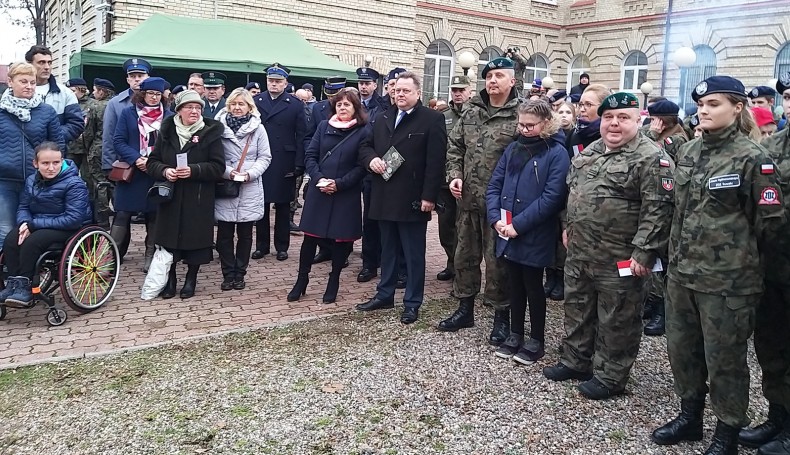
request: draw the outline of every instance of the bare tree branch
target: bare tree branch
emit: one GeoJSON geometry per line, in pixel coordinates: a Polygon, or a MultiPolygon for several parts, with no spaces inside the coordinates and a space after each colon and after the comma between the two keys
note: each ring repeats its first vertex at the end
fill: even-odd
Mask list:
{"type": "Polygon", "coordinates": [[[10,18],[12,24],[31,28],[35,31],[36,37],[36,44],[42,45],[46,45],[46,14],[44,9],[45,5],[45,0],[0,0],[0,12],[10,18]],[[12,16],[11,11],[26,10],[30,15],[30,20],[20,19],[12,16]]]}

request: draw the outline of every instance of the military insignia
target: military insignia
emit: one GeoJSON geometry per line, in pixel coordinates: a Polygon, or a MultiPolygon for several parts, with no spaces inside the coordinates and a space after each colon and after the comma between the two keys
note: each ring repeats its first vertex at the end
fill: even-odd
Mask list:
{"type": "Polygon", "coordinates": [[[618,102],[616,98],[615,97],[611,97],[610,99],[609,97],[609,105],[611,108],[615,108],[618,106],[618,102]]]}
{"type": "Polygon", "coordinates": [[[663,178],[661,179],[662,187],[667,191],[672,191],[674,187],[674,182],[672,178],[663,178]]]}
{"type": "Polygon", "coordinates": [[[774,165],[772,164],[762,164],[761,167],[761,174],[765,175],[774,174],[775,170],[774,165]]]}
{"type": "Polygon", "coordinates": [[[135,65],[139,64],[138,63],[138,59],[137,58],[133,58],[132,60],[132,64],[135,65]]]}
{"type": "Polygon", "coordinates": [[[367,74],[367,68],[362,68],[361,71],[362,74],[367,74]]]}
{"type": "Polygon", "coordinates": [[[761,194],[761,198],[757,205],[776,205],[780,204],[779,196],[778,192],[775,188],[771,187],[767,187],[762,190],[761,194]]]}
{"type": "Polygon", "coordinates": [[[623,105],[628,105],[628,100],[625,98],[623,98],[620,103],[623,105]]]}
{"type": "Polygon", "coordinates": [[[492,61],[493,62],[489,62],[488,66],[490,69],[494,69],[496,66],[496,64],[492,61]]]}
{"type": "Polygon", "coordinates": [[[754,98],[758,97],[759,94],[759,90],[757,88],[753,88],[751,92],[751,96],[754,98]]]}
{"type": "Polygon", "coordinates": [[[666,159],[660,159],[659,162],[660,167],[670,167],[670,161],[666,159]]]}
{"type": "Polygon", "coordinates": [[[671,138],[669,137],[668,136],[665,140],[665,142],[667,145],[671,145],[673,142],[671,138]]]}
{"type": "Polygon", "coordinates": [[[690,123],[691,126],[696,128],[699,124],[699,119],[697,115],[695,115],[691,118],[690,123]]]}
{"type": "Polygon", "coordinates": [[[735,188],[739,187],[741,183],[739,174],[729,174],[725,175],[711,177],[708,181],[708,188],[711,190],[715,190],[731,188],[735,188]]]}
{"type": "Polygon", "coordinates": [[[788,72],[786,73],[781,75],[779,78],[780,83],[784,86],[790,86],[790,72],[788,72]]]}
{"type": "Polygon", "coordinates": [[[708,88],[707,82],[703,81],[704,82],[701,82],[696,86],[695,91],[697,95],[703,95],[707,92],[708,88]]]}
{"type": "Polygon", "coordinates": [[[209,72],[209,74],[208,72],[209,78],[215,78],[215,76],[213,72],[209,72]]]}

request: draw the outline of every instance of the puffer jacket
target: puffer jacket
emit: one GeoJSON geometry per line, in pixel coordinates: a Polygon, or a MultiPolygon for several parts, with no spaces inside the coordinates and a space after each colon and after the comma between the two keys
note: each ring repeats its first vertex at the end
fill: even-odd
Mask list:
{"type": "Polygon", "coordinates": [[[54,109],[46,103],[42,103],[31,110],[31,120],[27,122],[22,122],[15,116],[4,110],[0,110],[0,180],[23,183],[28,177],[37,173],[32,163],[34,156],[34,148],[45,141],[51,141],[57,143],[60,149],[65,152],[66,145],[59,120],[54,109]]]}
{"type": "Polygon", "coordinates": [[[226,116],[227,112],[224,108],[216,117],[224,127],[222,141],[225,157],[225,170],[223,174],[223,179],[230,179],[230,173],[237,168],[249,135],[251,135],[249,148],[240,171],[249,173],[249,180],[241,185],[239,197],[231,198],[215,199],[215,217],[218,221],[233,222],[247,222],[260,220],[263,216],[265,211],[264,194],[261,177],[268,167],[272,158],[267,133],[261,122],[259,117],[253,115],[248,123],[242,126],[236,134],[226,125],[226,116]]]}
{"type": "Polygon", "coordinates": [[[42,229],[75,230],[88,223],[92,220],[92,213],[86,183],[80,178],[78,167],[70,160],[65,160],[67,167],[57,176],[51,180],[44,180],[38,172],[27,178],[17,213],[18,226],[26,222],[31,231],[42,229]]]}

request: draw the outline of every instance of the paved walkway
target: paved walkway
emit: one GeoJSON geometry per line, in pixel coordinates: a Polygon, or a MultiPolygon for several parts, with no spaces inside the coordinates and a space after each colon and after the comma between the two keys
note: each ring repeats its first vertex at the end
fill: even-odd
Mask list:
{"type": "MultiPolygon", "coordinates": [[[[112,299],[96,312],[84,315],[68,308],[68,321],[60,327],[50,327],[45,319],[44,305],[28,310],[9,309],[6,319],[0,322],[0,369],[56,360],[91,356],[234,331],[263,327],[353,310],[354,305],[374,296],[377,279],[367,283],[357,283],[356,276],[361,268],[360,243],[356,243],[349,265],[342,274],[338,302],[325,306],[321,301],[331,265],[327,262],[314,266],[306,296],[297,302],[287,303],[286,296],[295,281],[301,236],[292,236],[288,260],[280,262],[271,255],[257,261],[252,259],[246,280],[247,288],[241,291],[220,291],[219,286],[222,281],[218,259],[200,269],[195,297],[184,301],[179,298],[144,301],[139,298],[144,277],[142,266],[144,226],[133,224],[133,240],[126,257],[119,282],[112,299]]],[[[426,281],[426,298],[448,296],[451,289],[450,283],[436,281],[436,274],[444,268],[446,258],[439,242],[435,219],[429,224],[426,281]]],[[[180,264],[178,272],[180,291],[186,267],[180,264]]],[[[397,291],[396,304],[402,297],[402,291],[397,291]]],[[[56,291],[58,302],[65,305],[60,294],[56,291]]]]}

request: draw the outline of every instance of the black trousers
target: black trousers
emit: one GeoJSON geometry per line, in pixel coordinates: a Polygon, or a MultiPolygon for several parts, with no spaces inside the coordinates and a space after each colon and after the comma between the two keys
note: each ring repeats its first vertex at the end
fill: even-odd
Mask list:
{"type": "Polygon", "coordinates": [[[369,212],[371,196],[372,176],[366,176],[363,182],[363,230],[361,251],[363,264],[363,268],[374,270],[379,268],[381,261],[381,238],[378,221],[369,219],[369,212]]]}
{"type": "Polygon", "coordinates": [[[252,233],[254,221],[237,223],[231,222],[217,221],[217,229],[216,248],[219,254],[223,278],[226,280],[242,280],[246,274],[249,263],[252,245],[252,233]],[[234,234],[237,234],[237,242],[234,252],[234,234]]]}
{"type": "MultiPolygon", "coordinates": [[[[274,246],[276,252],[287,252],[290,244],[290,203],[274,203],[275,214],[274,227],[274,246]]],[[[266,206],[263,218],[256,222],[256,249],[266,253],[270,252],[271,237],[270,230],[270,218],[269,216],[270,204],[266,202],[266,206]]]]}
{"type": "Polygon", "coordinates": [[[75,231],[71,231],[48,229],[42,229],[31,232],[28,238],[20,245],[18,245],[19,233],[19,228],[15,226],[7,235],[5,241],[3,250],[5,263],[8,269],[9,276],[22,276],[32,280],[37,271],[35,269],[36,263],[39,257],[51,247],[52,243],[65,242],[73,235],[75,231]]]}
{"type": "Polygon", "coordinates": [[[511,331],[518,334],[524,335],[526,309],[528,304],[530,317],[530,337],[543,343],[545,338],[546,300],[543,285],[543,268],[536,268],[516,263],[509,260],[505,260],[508,276],[511,319],[511,331]]]}
{"type": "MultiPolygon", "coordinates": [[[[119,253],[121,258],[124,258],[128,250],[131,239],[131,217],[136,214],[135,212],[121,211],[116,213],[112,225],[126,227],[125,236],[118,244],[119,253]]],[[[146,245],[153,244],[153,242],[148,242],[153,240],[155,222],[156,220],[156,211],[154,211],[145,213],[146,223],[146,232],[145,243],[146,245]]]]}
{"type": "Polygon", "coordinates": [[[427,222],[406,222],[378,221],[381,231],[382,251],[381,278],[377,288],[376,298],[383,300],[390,300],[394,298],[396,283],[399,272],[398,255],[404,253],[404,263],[407,276],[403,303],[405,308],[419,308],[423,302],[425,279],[427,222]]]}

